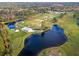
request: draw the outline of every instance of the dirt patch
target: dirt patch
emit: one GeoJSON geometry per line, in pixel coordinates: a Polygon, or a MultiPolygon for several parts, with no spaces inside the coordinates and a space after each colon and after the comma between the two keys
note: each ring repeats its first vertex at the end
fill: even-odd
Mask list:
{"type": "Polygon", "coordinates": [[[57,49],[55,48],[51,50],[48,55],[51,56],[62,56],[63,54],[57,49]]]}

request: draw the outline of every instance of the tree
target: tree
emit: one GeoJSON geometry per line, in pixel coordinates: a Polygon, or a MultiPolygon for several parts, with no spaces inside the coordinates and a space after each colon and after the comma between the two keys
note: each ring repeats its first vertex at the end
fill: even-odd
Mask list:
{"type": "Polygon", "coordinates": [[[3,55],[11,55],[12,51],[10,41],[8,37],[8,33],[6,28],[4,24],[0,23],[0,27],[1,31],[0,29],[2,40],[3,38],[4,48],[5,48],[4,51],[3,55]]]}
{"type": "Polygon", "coordinates": [[[57,21],[58,20],[54,17],[52,20],[52,23],[56,23],[57,21]]]}

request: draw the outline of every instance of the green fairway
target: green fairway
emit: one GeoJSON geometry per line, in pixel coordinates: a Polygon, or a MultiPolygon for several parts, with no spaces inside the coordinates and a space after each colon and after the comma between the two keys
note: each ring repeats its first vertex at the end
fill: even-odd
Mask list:
{"type": "MultiPolygon", "coordinates": [[[[73,19],[71,14],[68,14],[63,17],[64,18],[59,19],[58,24],[63,28],[64,28],[66,36],[68,37],[68,41],[63,45],[59,47],[55,48],[59,50],[60,50],[63,55],[71,56],[75,55],[75,56],[79,55],[79,43],[78,45],[79,41],[78,42],[79,38],[79,35],[78,37],[79,33],[79,28],[76,24],[75,19],[73,19]]],[[[47,49],[43,51],[42,51],[41,55],[48,55],[51,51],[52,50],[53,52],[53,48],[49,48],[51,49],[47,49]],[[48,52],[47,53],[47,51],[48,51],[48,52]]]]}
{"type": "MultiPolygon", "coordinates": [[[[14,56],[18,55],[18,54],[22,49],[24,46],[24,39],[28,37],[28,36],[32,34],[33,33],[27,33],[29,32],[26,33],[20,30],[22,29],[20,28],[27,26],[25,27],[29,26],[35,29],[35,28],[39,28],[37,24],[39,24],[39,22],[40,20],[44,20],[44,17],[47,16],[48,16],[48,19],[44,21],[44,26],[49,28],[46,29],[48,29],[52,26],[51,17],[55,16],[57,15],[51,14],[38,14],[33,16],[35,17],[35,18],[31,20],[25,20],[24,23],[20,22],[15,25],[20,27],[15,29],[19,29],[20,31],[18,32],[14,32],[14,30],[11,30],[7,28],[8,30],[8,34],[9,32],[8,36],[10,41],[10,43],[12,47],[11,46],[12,51],[12,55],[14,56]],[[38,20],[39,20],[39,21],[35,21],[38,20]]],[[[59,50],[60,50],[60,52],[64,55],[69,55],[67,56],[74,55],[79,55],[79,40],[78,42],[79,38],[79,28],[76,24],[76,20],[75,22],[76,19],[71,16],[73,15],[69,13],[65,15],[61,18],[57,18],[58,20],[57,24],[58,24],[64,29],[65,33],[68,38],[68,41],[64,44],[61,46],[55,48],[59,50]]],[[[53,47],[51,48],[49,48],[42,51],[39,55],[48,55],[51,51],[52,50],[53,52],[53,47]]],[[[1,56],[4,51],[4,48],[2,39],[0,36],[1,41],[0,39],[0,54],[1,56]]],[[[41,30],[40,28],[39,30],[41,30]]]]}

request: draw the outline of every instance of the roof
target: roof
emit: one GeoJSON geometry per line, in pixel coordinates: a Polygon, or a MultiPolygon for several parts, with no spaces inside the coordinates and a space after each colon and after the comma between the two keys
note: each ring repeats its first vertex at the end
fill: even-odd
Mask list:
{"type": "Polygon", "coordinates": [[[33,29],[28,27],[24,27],[23,29],[22,27],[22,31],[29,32],[33,32],[34,30],[33,29]]]}

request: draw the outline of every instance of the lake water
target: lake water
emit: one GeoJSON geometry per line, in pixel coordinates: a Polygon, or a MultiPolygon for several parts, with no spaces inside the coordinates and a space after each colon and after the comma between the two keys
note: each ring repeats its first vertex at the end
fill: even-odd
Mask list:
{"type": "Polygon", "coordinates": [[[55,27],[55,26],[52,27],[52,29],[49,30],[42,35],[39,34],[33,34],[27,38],[25,39],[24,45],[25,45],[24,49],[20,52],[20,55],[27,55],[30,54],[30,55],[35,55],[40,52],[42,50],[46,48],[50,48],[50,47],[56,47],[61,45],[64,44],[67,41],[67,38],[66,35],[64,34],[64,29],[61,28],[57,26],[55,27]],[[29,53],[27,53],[27,51],[29,51],[29,53]],[[56,27],[57,27],[57,28],[56,27]],[[26,52],[26,53],[25,53],[26,52]]]}

